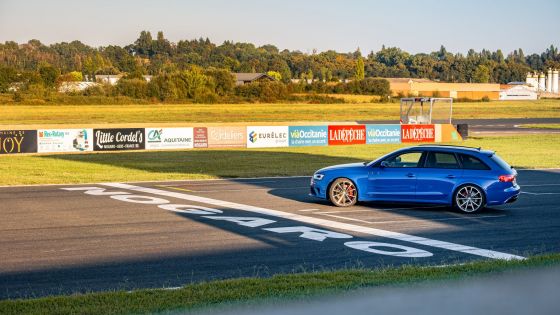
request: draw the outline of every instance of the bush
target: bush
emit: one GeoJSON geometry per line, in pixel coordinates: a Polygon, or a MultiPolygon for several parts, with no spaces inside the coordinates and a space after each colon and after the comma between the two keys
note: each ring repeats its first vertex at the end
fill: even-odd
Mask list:
{"type": "Polygon", "coordinates": [[[147,98],[148,94],[148,83],[143,79],[139,79],[136,78],[132,79],[120,79],[116,86],[116,91],[118,95],[121,95],[139,99],[147,98]]]}
{"type": "Polygon", "coordinates": [[[236,87],[235,91],[236,95],[240,96],[247,99],[256,99],[260,101],[267,102],[274,102],[280,100],[286,99],[289,95],[287,87],[283,83],[277,82],[263,81],[261,82],[255,82],[248,84],[241,85],[236,87]]]}

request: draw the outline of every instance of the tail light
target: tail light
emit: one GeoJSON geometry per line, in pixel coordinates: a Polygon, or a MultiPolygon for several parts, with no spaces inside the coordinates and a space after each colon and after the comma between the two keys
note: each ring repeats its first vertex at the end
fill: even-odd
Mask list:
{"type": "Polygon", "coordinates": [[[499,181],[502,182],[514,182],[515,180],[515,175],[500,175],[499,177],[499,181]]]}

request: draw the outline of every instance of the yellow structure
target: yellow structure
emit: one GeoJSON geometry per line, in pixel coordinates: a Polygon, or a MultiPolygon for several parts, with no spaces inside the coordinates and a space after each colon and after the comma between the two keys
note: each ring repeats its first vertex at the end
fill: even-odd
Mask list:
{"type": "Polygon", "coordinates": [[[485,97],[491,100],[499,100],[500,84],[486,83],[457,83],[437,82],[426,79],[396,78],[387,78],[390,84],[390,88],[393,95],[415,96],[436,97],[466,98],[475,100],[479,100],[485,97]]]}

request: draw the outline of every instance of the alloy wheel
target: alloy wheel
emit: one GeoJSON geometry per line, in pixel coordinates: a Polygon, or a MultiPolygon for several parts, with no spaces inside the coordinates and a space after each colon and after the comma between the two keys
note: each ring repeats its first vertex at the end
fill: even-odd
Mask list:
{"type": "Polygon", "coordinates": [[[350,180],[346,179],[337,179],[332,185],[330,189],[330,199],[334,205],[341,207],[346,207],[351,206],[355,204],[357,200],[357,190],[354,184],[350,180]]]}
{"type": "Polygon", "coordinates": [[[455,198],[455,204],[461,211],[469,213],[475,212],[482,208],[484,204],[484,197],[480,189],[474,186],[468,185],[460,188],[457,192],[455,198]]]}

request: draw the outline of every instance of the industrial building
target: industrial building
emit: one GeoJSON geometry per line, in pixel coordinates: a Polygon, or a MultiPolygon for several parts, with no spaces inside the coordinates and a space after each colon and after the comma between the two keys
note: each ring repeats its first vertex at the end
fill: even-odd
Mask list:
{"type": "Polygon", "coordinates": [[[526,82],[527,86],[538,93],[542,97],[560,97],[559,86],[559,71],[556,69],[552,69],[550,67],[546,73],[542,72],[538,73],[528,73],[526,78],[526,82]]]}
{"type": "Polygon", "coordinates": [[[438,97],[465,98],[466,99],[479,100],[485,98],[492,100],[498,100],[500,96],[500,84],[488,83],[457,83],[437,82],[426,79],[398,78],[387,78],[390,84],[390,88],[393,94],[394,95],[415,96],[438,97]]]}

